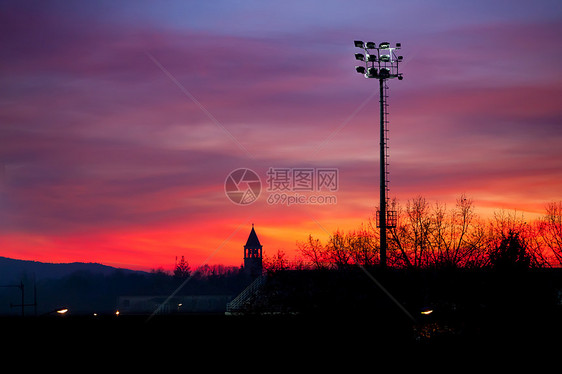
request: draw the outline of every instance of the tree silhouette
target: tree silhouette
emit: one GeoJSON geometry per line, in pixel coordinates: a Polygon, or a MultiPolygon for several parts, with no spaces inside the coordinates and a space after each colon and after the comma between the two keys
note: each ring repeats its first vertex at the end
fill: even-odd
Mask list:
{"type": "MultiPolygon", "coordinates": [[[[482,219],[476,214],[472,199],[463,194],[456,200],[456,204],[451,208],[440,202],[430,203],[422,196],[415,197],[402,205],[395,199],[390,202],[389,207],[397,216],[396,225],[388,229],[388,244],[387,259],[389,267],[410,269],[421,268],[432,268],[437,269],[450,268],[540,268],[550,266],[557,262],[562,264],[562,201],[548,204],[546,216],[535,222],[527,223],[521,212],[501,210],[488,219],[482,219]]],[[[378,246],[380,231],[374,218],[370,218],[366,225],[362,224],[355,230],[345,231],[337,230],[324,242],[309,235],[306,242],[297,242],[297,248],[309,266],[316,269],[345,268],[358,264],[367,266],[377,264],[379,260],[379,250],[378,246]]]]}
{"type": "MultiPolygon", "coordinates": [[[[336,268],[341,269],[348,267],[349,265],[353,263],[350,251],[348,246],[346,245],[349,241],[344,233],[338,230],[330,236],[325,247],[326,255],[329,260],[334,264],[336,268]]],[[[352,236],[352,233],[348,234],[352,236]]]]}
{"type": "Polygon", "coordinates": [[[183,255],[180,260],[176,265],[173,274],[174,272],[174,277],[178,279],[185,279],[189,277],[191,273],[190,267],[188,263],[185,259],[183,255]]]}
{"type": "Polygon", "coordinates": [[[268,272],[275,272],[289,269],[289,261],[285,258],[286,256],[285,252],[281,250],[277,250],[277,253],[271,257],[265,255],[263,261],[263,265],[264,269],[268,272]]]}
{"type": "Polygon", "coordinates": [[[379,247],[378,243],[366,228],[362,225],[359,230],[350,232],[346,237],[345,240],[347,247],[355,263],[367,266],[375,265],[378,261],[379,247]]]}
{"type": "Polygon", "coordinates": [[[543,246],[550,249],[559,265],[562,265],[562,201],[551,202],[546,205],[546,215],[538,222],[538,232],[543,246]]]}
{"type": "Polygon", "coordinates": [[[297,242],[297,246],[303,257],[311,263],[313,268],[317,269],[321,269],[329,267],[329,260],[327,259],[326,252],[324,246],[319,239],[315,239],[310,234],[306,242],[297,242]]]}
{"type": "Polygon", "coordinates": [[[507,236],[505,236],[501,241],[497,247],[491,249],[489,259],[491,267],[498,270],[523,270],[529,268],[532,260],[527,252],[527,246],[524,240],[520,235],[520,233],[509,229],[507,236]]]}

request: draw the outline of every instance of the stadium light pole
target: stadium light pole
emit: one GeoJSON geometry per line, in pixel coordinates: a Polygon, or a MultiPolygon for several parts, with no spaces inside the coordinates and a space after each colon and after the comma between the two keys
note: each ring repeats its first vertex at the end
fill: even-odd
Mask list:
{"type": "Polygon", "coordinates": [[[355,53],[356,60],[364,62],[363,65],[355,67],[357,73],[362,74],[366,78],[379,80],[380,98],[380,199],[379,211],[377,213],[377,225],[380,229],[380,268],[386,268],[387,235],[387,229],[396,227],[396,211],[387,211],[388,173],[386,167],[388,164],[387,142],[388,138],[387,134],[388,128],[386,95],[387,81],[394,78],[403,79],[402,73],[399,72],[399,63],[403,61],[403,56],[396,56],[395,51],[401,48],[401,43],[396,43],[393,48],[389,42],[384,42],[377,44],[373,42],[364,42],[357,39],[354,43],[355,47],[362,49],[364,53],[355,53]]]}

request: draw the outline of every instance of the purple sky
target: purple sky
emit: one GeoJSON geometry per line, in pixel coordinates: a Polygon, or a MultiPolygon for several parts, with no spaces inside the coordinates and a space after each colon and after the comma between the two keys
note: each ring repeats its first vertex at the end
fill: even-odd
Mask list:
{"type": "Polygon", "coordinates": [[[139,268],[168,266],[177,254],[197,264],[205,261],[238,264],[251,222],[255,222],[260,239],[269,250],[293,251],[295,240],[305,240],[309,233],[321,237],[338,228],[350,228],[367,219],[378,202],[378,83],[354,73],[353,39],[402,42],[404,81],[390,81],[390,193],[402,201],[418,195],[450,204],[463,192],[472,197],[482,215],[501,208],[517,209],[532,217],[542,213],[545,202],[562,199],[562,75],[559,68],[562,57],[562,3],[558,1],[302,1],[275,2],[257,1],[104,1],[100,2],[0,1],[0,255],[46,261],[94,261],[139,268]],[[265,182],[268,167],[338,167],[340,182],[336,206],[272,206],[265,203],[266,194],[250,206],[234,206],[224,194],[224,180],[232,170],[243,167],[254,169],[265,182]]]}

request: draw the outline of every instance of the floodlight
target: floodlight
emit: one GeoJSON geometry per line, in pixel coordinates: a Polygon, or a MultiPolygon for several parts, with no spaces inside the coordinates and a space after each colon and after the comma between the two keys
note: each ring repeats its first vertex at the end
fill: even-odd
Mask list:
{"type": "Polygon", "coordinates": [[[401,48],[401,43],[396,43],[396,48],[401,48]]]}
{"type": "Polygon", "coordinates": [[[376,55],[368,54],[366,56],[366,61],[371,62],[375,62],[377,57],[376,55]]]}
{"type": "Polygon", "coordinates": [[[380,77],[383,78],[389,78],[390,76],[390,70],[387,68],[381,68],[380,71],[380,77]]]}
{"type": "Polygon", "coordinates": [[[361,53],[355,53],[355,57],[357,60],[364,61],[364,57],[366,57],[361,53]]]}
{"type": "Polygon", "coordinates": [[[354,42],[355,47],[362,48],[364,48],[364,44],[363,41],[357,40],[355,41],[354,42]]]}
{"type": "Polygon", "coordinates": [[[355,68],[357,72],[361,74],[365,74],[365,67],[363,66],[356,66],[355,68]]]}
{"type": "Polygon", "coordinates": [[[369,49],[376,49],[376,44],[373,42],[367,42],[366,44],[366,48],[369,49]]]}
{"type": "Polygon", "coordinates": [[[403,61],[403,56],[398,56],[397,59],[398,57],[398,61],[403,61]]]}
{"type": "Polygon", "coordinates": [[[402,75],[398,75],[398,80],[403,80],[403,76],[402,75]]]}
{"type": "Polygon", "coordinates": [[[379,58],[380,61],[383,62],[390,62],[391,58],[390,60],[390,55],[381,55],[379,58]]]}
{"type": "Polygon", "coordinates": [[[368,69],[368,76],[371,77],[376,77],[377,75],[377,69],[373,67],[369,68],[368,69]]]}
{"type": "Polygon", "coordinates": [[[383,42],[379,44],[379,49],[389,49],[390,47],[390,43],[388,42],[383,42]]]}

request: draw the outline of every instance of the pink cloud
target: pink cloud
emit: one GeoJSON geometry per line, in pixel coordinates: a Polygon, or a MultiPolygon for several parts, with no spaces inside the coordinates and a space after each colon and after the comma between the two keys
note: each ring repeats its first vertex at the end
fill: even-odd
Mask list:
{"type": "MultiPolygon", "coordinates": [[[[359,107],[378,87],[354,73],[351,37],[343,45],[349,31],[317,30],[311,34],[256,37],[221,35],[211,31],[104,22],[91,16],[73,19],[52,13],[5,12],[0,18],[3,29],[2,76],[3,109],[0,118],[0,161],[3,167],[1,223],[5,252],[44,259],[80,260],[80,256],[97,261],[134,264],[139,267],[168,262],[176,255],[192,256],[194,262],[201,262],[242,224],[259,223],[269,249],[294,250],[294,241],[361,223],[378,203],[378,95],[359,107]],[[222,189],[226,175],[237,167],[250,167],[264,176],[268,167],[311,166],[338,167],[342,177],[337,206],[270,206],[261,200],[249,208],[230,204],[222,189]],[[144,53],[148,52],[181,84],[181,88],[144,53]],[[192,101],[184,91],[189,91],[205,110],[192,101]],[[253,158],[241,151],[240,144],[249,150],[253,158]],[[219,126],[204,112],[214,115],[219,126]]],[[[506,23],[458,27],[450,33],[434,33],[431,46],[424,41],[430,32],[403,35],[405,81],[390,83],[391,159],[391,191],[402,200],[418,195],[449,201],[464,191],[486,206],[520,206],[533,211],[545,201],[559,196],[562,165],[559,98],[562,94],[556,65],[559,49],[554,48],[560,25],[506,23]],[[536,42],[547,58],[532,53],[521,55],[520,45],[536,42]],[[532,78],[523,74],[536,67],[532,78]]],[[[237,263],[246,232],[241,228],[213,260],[237,263]]]]}

